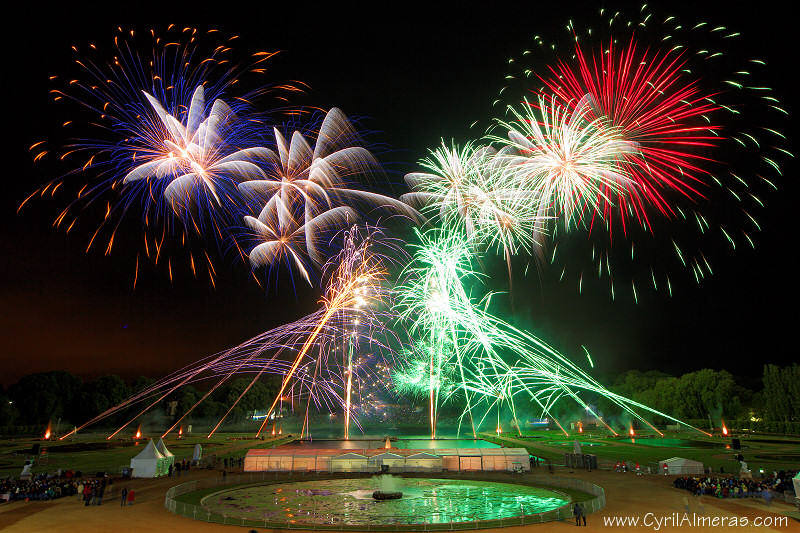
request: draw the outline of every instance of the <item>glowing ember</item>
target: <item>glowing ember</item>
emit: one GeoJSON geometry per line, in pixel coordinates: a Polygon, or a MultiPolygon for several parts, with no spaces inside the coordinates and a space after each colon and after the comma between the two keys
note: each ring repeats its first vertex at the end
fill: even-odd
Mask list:
{"type": "Polygon", "coordinates": [[[49,440],[51,436],[51,425],[52,424],[48,423],[48,426],[44,435],[44,440],[49,440]]]}
{"type": "Polygon", "coordinates": [[[728,430],[723,419],[722,424],[722,431],[723,435],[727,436],[728,434],[728,430]]]}

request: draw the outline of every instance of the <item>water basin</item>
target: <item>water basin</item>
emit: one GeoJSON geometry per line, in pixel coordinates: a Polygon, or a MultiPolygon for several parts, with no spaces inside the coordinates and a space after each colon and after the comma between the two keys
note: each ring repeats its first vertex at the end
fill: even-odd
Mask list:
{"type": "Polygon", "coordinates": [[[242,487],[216,492],[202,499],[201,504],[207,511],[233,518],[312,524],[373,525],[464,522],[515,517],[549,511],[569,504],[568,498],[563,494],[542,488],[498,482],[450,479],[416,478],[397,478],[393,488],[403,492],[402,499],[377,501],[372,498],[373,491],[384,486],[375,478],[314,480],[242,487]]]}

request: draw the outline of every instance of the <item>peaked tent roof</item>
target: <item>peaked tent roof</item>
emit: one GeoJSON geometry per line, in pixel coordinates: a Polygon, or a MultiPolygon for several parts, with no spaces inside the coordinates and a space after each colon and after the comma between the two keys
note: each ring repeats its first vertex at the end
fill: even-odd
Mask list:
{"type": "Polygon", "coordinates": [[[143,460],[152,459],[162,459],[165,457],[158,450],[152,440],[150,438],[149,442],[143,450],[136,456],[132,459],[139,459],[143,460]]]}
{"type": "Polygon", "coordinates": [[[389,452],[385,452],[370,457],[370,459],[387,458],[404,458],[405,456],[395,453],[389,452]]]}
{"type": "Polygon", "coordinates": [[[680,457],[674,457],[660,461],[659,462],[660,464],[667,463],[667,464],[681,462],[679,463],[687,464],[702,465],[703,463],[698,461],[680,457]]]}
{"type": "Polygon", "coordinates": [[[335,456],[331,458],[333,459],[366,459],[368,458],[364,455],[359,454],[351,452],[350,452],[335,456]]]}
{"type": "Polygon", "coordinates": [[[163,441],[163,438],[160,438],[158,444],[157,442],[156,449],[165,457],[169,457],[174,456],[166,447],[163,441]]]}

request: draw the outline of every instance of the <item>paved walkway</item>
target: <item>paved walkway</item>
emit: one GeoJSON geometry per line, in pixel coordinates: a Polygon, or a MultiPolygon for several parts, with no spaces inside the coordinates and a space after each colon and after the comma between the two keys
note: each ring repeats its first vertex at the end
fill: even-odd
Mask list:
{"type": "MultiPolygon", "coordinates": [[[[181,482],[220,475],[215,471],[192,470],[188,476],[147,480],[133,480],[126,483],[116,482],[111,495],[105,498],[102,507],[86,507],[75,498],[65,498],[49,502],[16,502],[0,505],[0,530],[10,533],[46,532],[107,531],[116,533],[169,532],[247,532],[245,528],[212,524],[174,516],[163,508],[165,493],[168,488],[181,482]],[[121,508],[118,497],[123,486],[133,487],[136,492],[135,505],[121,508]]],[[[800,517],[793,507],[783,502],[773,502],[769,508],[758,500],[719,500],[706,498],[702,516],[730,520],[736,517],[746,518],[751,522],[756,518],[771,520],[787,516],[785,526],[761,527],[690,527],[663,525],[658,529],[656,524],[612,528],[604,525],[604,519],[626,516],[637,517],[642,521],[651,512],[653,518],[672,517],[684,514],[684,496],[688,496],[691,513],[700,512],[699,503],[686,492],[675,489],[671,485],[673,477],[663,476],[641,476],[603,471],[570,471],[559,467],[554,474],[564,477],[574,477],[605,487],[608,506],[599,513],[589,515],[587,531],[616,529],[633,533],[647,531],[766,531],[800,532],[800,517]]],[[[546,531],[565,531],[576,526],[571,521],[514,527],[492,531],[507,533],[546,531]]],[[[546,474],[545,468],[534,469],[533,474],[546,474]]],[[[516,476],[508,480],[518,481],[520,477],[516,476]]]]}

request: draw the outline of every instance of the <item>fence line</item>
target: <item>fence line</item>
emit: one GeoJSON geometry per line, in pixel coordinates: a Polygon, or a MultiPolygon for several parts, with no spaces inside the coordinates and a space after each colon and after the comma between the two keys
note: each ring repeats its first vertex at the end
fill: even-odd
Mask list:
{"type": "MultiPolygon", "coordinates": [[[[236,485],[245,485],[272,482],[292,482],[305,479],[311,476],[282,475],[262,473],[243,473],[203,480],[195,480],[177,485],[167,490],[164,507],[174,514],[185,517],[208,522],[255,527],[284,529],[361,531],[366,530],[399,531],[422,531],[467,530],[513,526],[568,519],[572,517],[572,502],[559,508],[535,514],[526,514],[521,506],[520,516],[488,520],[481,520],[469,515],[461,517],[468,520],[445,522],[428,522],[428,517],[423,517],[423,523],[409,516],[382,516],[380,520],[397,519],[393,524],[374,523],[372,517],[366,517],[358,523],[347,523],[335,520],[329,516],[320,516],[319,523],[297,522],[269,519],[266,514],[253,512],[241,517],[230,517],[213,513],[200,506],[176,500],[181,495],[203,489],[236,485]],[[403,523],[412,518],[415,523],[403,523]]],[[[577,490],[593,495],[592,499],[580,503],[585,513],[590,514],[601,510],[606,504],[606,497],[602,487],[582,480],[545,475],[526,475],[522,482],[527,485],[536,485],[577,490]]],[[[483,478],[487,481],[499,481],[495,479],[483,478]]],[[[332,479],[337,477],[325,476],[332,479]]]]}

